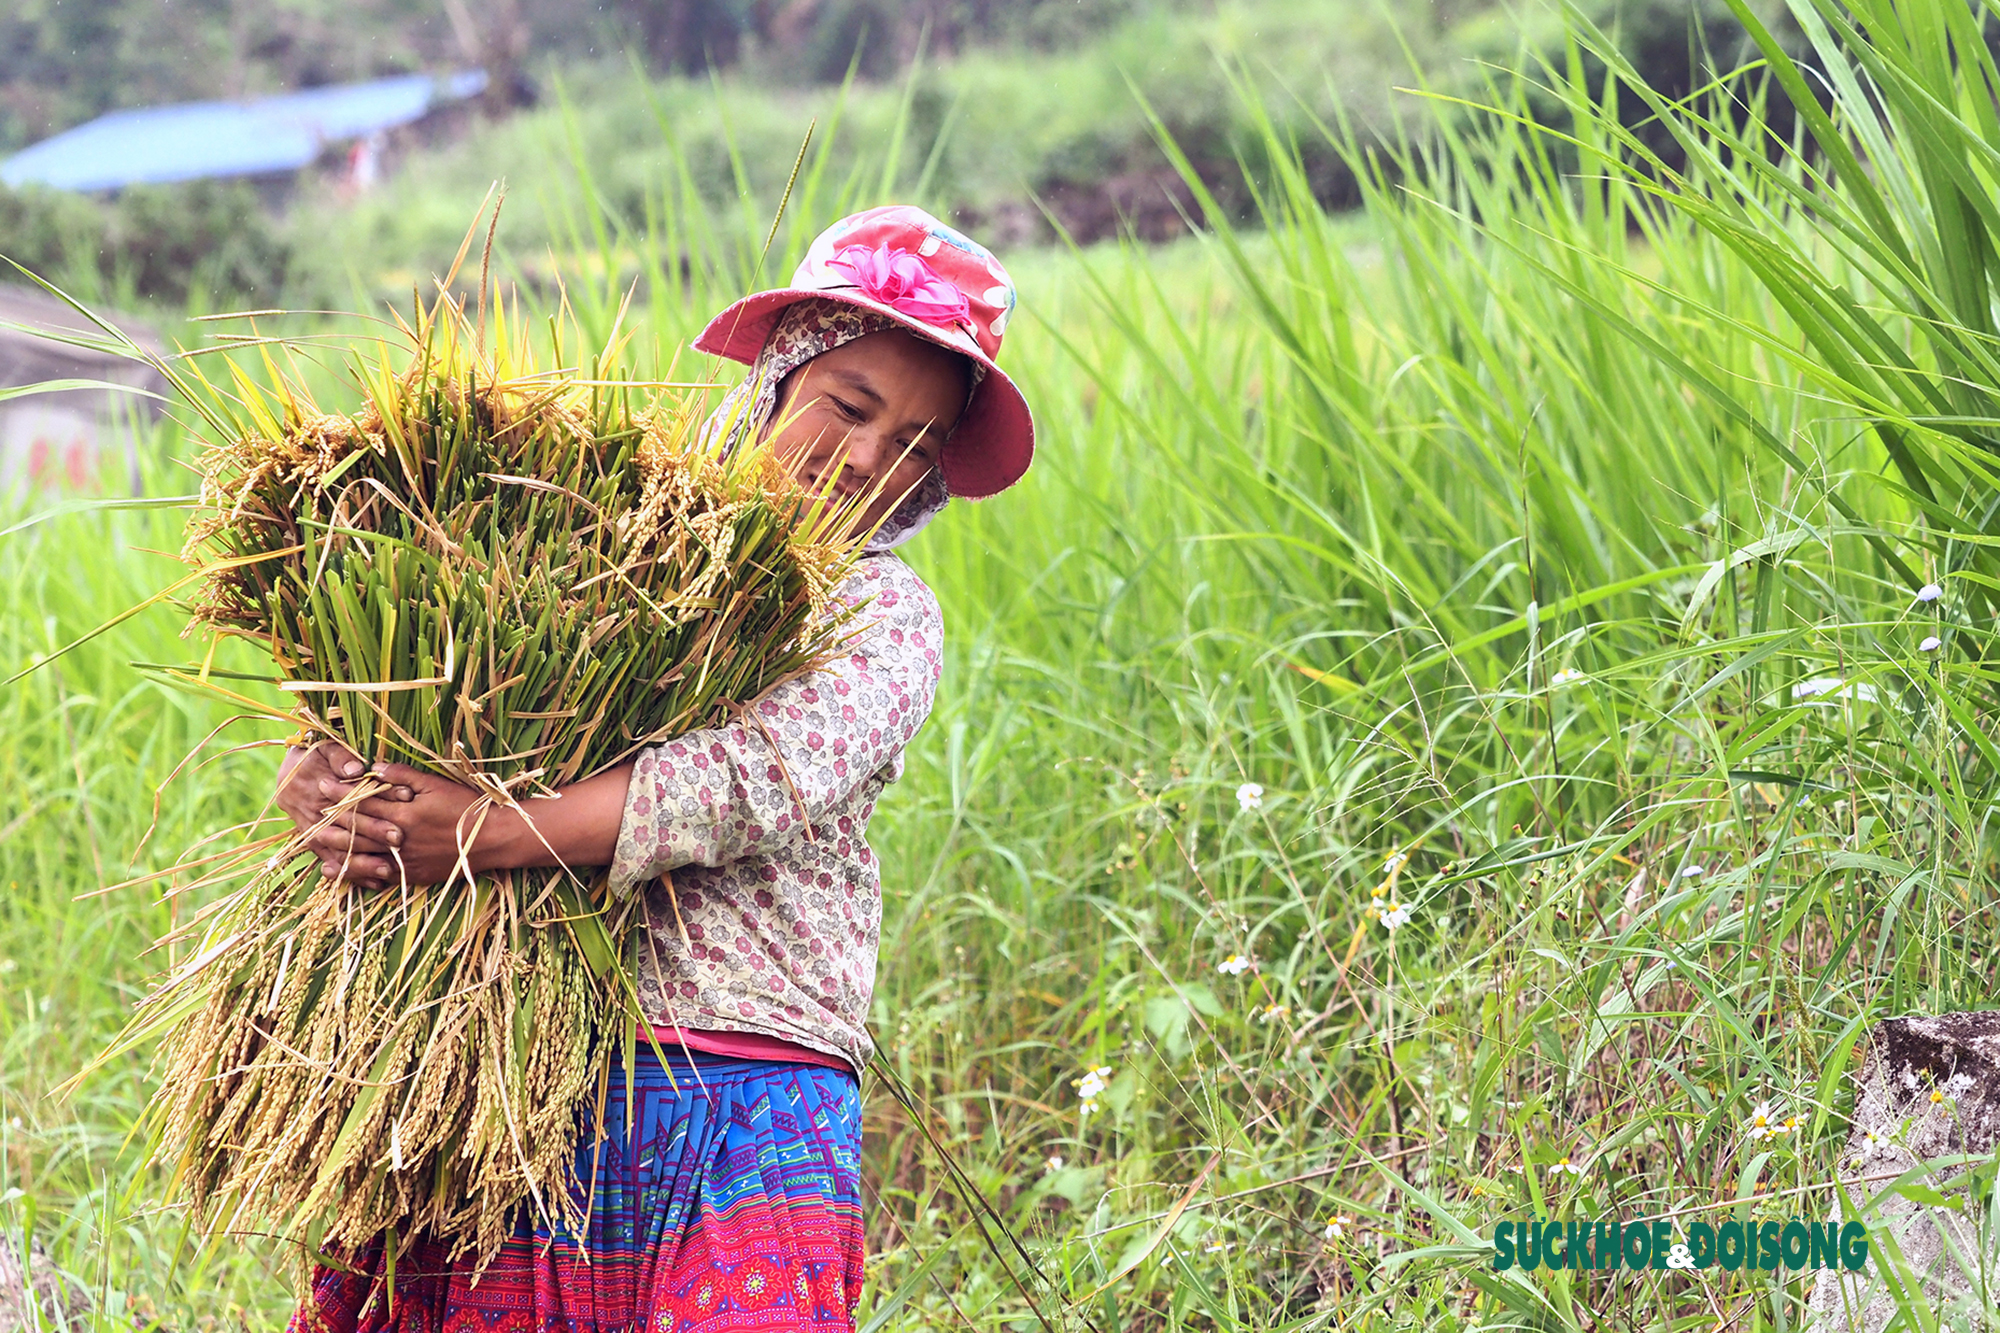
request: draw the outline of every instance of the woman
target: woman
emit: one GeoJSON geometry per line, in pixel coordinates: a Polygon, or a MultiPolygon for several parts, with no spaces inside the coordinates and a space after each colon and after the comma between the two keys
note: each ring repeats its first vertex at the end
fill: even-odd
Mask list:
{"type": "MultiPolygon", "coordinates": [[[[839,598],[859,610],[859,632],[828,665],[771,692],[742,720],[643,750],[633,762],[483,820],[467,852],[472,868],[609,866],[609,893],[646,893],[649,927],[639,947],[637,993],[664,1060],[645,1042],[632,1094],[614,1077],[601,1122],[581,1136],[576,1171],[590,1211],[580,1236],[524,1214],[507,1246],[482,1274],[433,1245],[403,1243],[390,1274],[379,1250],[319,1270],[293,1328],[412,1333],[851,1328],[862,1279],[859,1073],[872,1050],[866,1027],[880,934],[880,882],[865,830],[882,787],[901,776],[903,749],[928,714],[939,672],[942,626],[934,596],[893,552],[955,497],[983,498],[1016,482],[1032,460],[1033,424],[1023,397],[994,362],[1015,298],[1007,273],[988,252],[918,209],[887,206],[845,218],[815,240],[789,288],[752,295],[721,313],[694,345],[753,366],[710,421],[726,449],[762,437],[802,481],[860,501],[860,530],[874,532],[839,598]]],[[[374,770],[391,787],[314,836],[324,873],[371,885],[441,882],[460,856],[461,818],[476,798],[471,789],[404,765],[374,770]]],[[[302,829],[313,829],[366,771],[352,753],[326,746],[286,756],[277,802],[302,829]]]]}

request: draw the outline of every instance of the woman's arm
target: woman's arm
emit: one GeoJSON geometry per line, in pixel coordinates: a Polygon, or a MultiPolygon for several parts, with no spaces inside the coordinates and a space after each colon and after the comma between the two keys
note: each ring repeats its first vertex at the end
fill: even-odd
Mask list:
{"type": "Polygon", "coordinates": [[[755,854],[772,843],[848,834],[831,823],[861,785],[899,763],[901,753],[930,713],[941,666],[942,620],[935,599],[914,572],[896,558],[865,559],[836,595],[850,606],[861,605],[855,631],[835,656],[818,669],[774,689],[726,725],[693,732],[640,752],[634,765],[623,824],[610,865],[614,895],[684,865],[716,866],[755,854]]]}
{"type": "MultiPolygon", "coordinates": [[[[481,815],[472,812],[480,797],[472,788],[408,765],[387,763],[366,771],[366,776],[390,788],[333,817],[334,825],[313,844],[325,874],[374,885],[442,883],[458,868],[463,844],[466,863],[474,873],[503,869],[558,866],[591,867],[610,865],[617,842],[633,765],[626,764],[560,789],[555,795],[525,799],[514,809],[488,804],[481,815]],[[355,834],[354,851],[344,847],[350,831],[355,834]]],[[[336,802],[365,775],[357,773],[351,781],[321,781],[321,792],[336,802]]]]}
{"type": "MultiPolygon", "coordinates": [[[[688,734],[642,752],[635,761],[521,805],[519,812],[489,805],[482,819],[469,813],[478,796],[469,787],[403,764],[379,766],[370,774],[391,789],[332,817],[340,844],[331,854],[316,840],[324,873],[370,884],[441,883],[457,868],[463,842],[470,870],[483,871],[536,866],[612,866],[615,893],[683,864],[716,865],[748,855],[769,839],[799,838],[900,753],[929,713],[941,666],[942,621],[932,594],[900,560],[868,560],[836,594],[850,605],[867,602],[850,642],[826,665],[773,690],[734,723],[688,734]]],[[[344,781],[324,780],[319,784],[329,803],[352,789],[344,781]]]]}

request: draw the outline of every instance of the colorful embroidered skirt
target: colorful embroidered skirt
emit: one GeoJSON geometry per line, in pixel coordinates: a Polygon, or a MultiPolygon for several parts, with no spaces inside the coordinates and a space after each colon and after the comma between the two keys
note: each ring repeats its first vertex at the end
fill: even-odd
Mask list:
{"type": "Polygon", "coordinates": [[[475,1285],[469,1260],[447,1266],[437,1244],[407,1243],[396,1256],[393,1309],[378,1281],[383,1265],[379,1246],[355,1258],[352,1273],[322,1267],[291,1325],[293,1333],[729,1333],[743,1330],[851,1330],[862,1281],[863,1241],[859,1184],[861,1117],[857,1082],[850,1073],[822,1067],[669,1051],[665,1066],[643,1045],[630,1104],[623,1077],[614,1072],[601,1135],[585,1135],[579,1149],[578,1179],[590,1192],[587,1230],[581,1236],[524,1221],[475,1285]]]}

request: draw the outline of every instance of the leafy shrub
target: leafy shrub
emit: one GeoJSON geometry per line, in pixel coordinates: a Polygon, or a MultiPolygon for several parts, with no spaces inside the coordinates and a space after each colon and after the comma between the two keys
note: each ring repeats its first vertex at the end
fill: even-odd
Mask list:
{"type": "Polygon", "coordinates": [[[40,187],[0,188],[0,252],[53,281],[92,296],[139,297],[209,308],[251,297],[277,298],[289,260],[289,245],[255,190],[242,181],[200,181],[181,184],[135,187],[103,199],[40,187]]]}
{"type": "Polygon", "coordinates": [[[277,298],[287,266],[288,246],[273,218],[250,185],[240,181],[199,181],[179,185],[137,187],[121,192],[108,210],[103,269],[121,288],[126,281],[140,295],[180,303],[211,305],[248,297],[277,298]]]}
{"type": "MultiPolygon", "coordinates": [[[[85,197],[37,186],[14,190],[0,185],[0,254],[56,281],[76,285],[79,272],[95,273],[104,230],[101,208],[85,197]]],[[[17,277],[9,268],[3,276],[17,277]]]]}

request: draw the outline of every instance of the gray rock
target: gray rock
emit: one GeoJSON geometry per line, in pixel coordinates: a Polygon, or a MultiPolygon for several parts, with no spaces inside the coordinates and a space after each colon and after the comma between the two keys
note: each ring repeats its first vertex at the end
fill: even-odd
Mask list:
{"type": "Polygon", "coordinates": [[[83,1330],[89,1326],[91,1302],[83,1285],[56,1265],[39,1240],[32,1242],[24,1267],[19,1235],[0,1235],[0,1333],[40,1333],[47,1330],[83,1330]]]}
{"type": "MultiPolygon", "coordinates": [[[[1929,1206],[1886,1191],[1896,1178],[1921,1162],[1992,1151],[2000,1141],[2000,1010],[1886,1019],[1873,1030],[1860,1074],[1852,1130],[1839,1172],[1846,1190],[1858,1208],[1881,1196],[1869,1223],[1870,1259],[1862,1272],[1821,1271],[1810,1299],[1812,1326],[1822,1333],[1881,1333],[1900,1308],[1893,1275],[1882,1261],[1884,1232],[1894,1237],[1911,1273],[1921,1278],[1921,1290],[1902,1292],[1902,1303],[1927,1305],[1946,1327],[1989,1327],[1996,1321],[1986,1313],[2000,1297],[2000,1252],[1991,1233],[1982,1239],[1980,1210],[1929,1206]]],[[[1940,1166],[1935,1185],[1965,1170],[1965,1166],[1940,1166]]]]}

